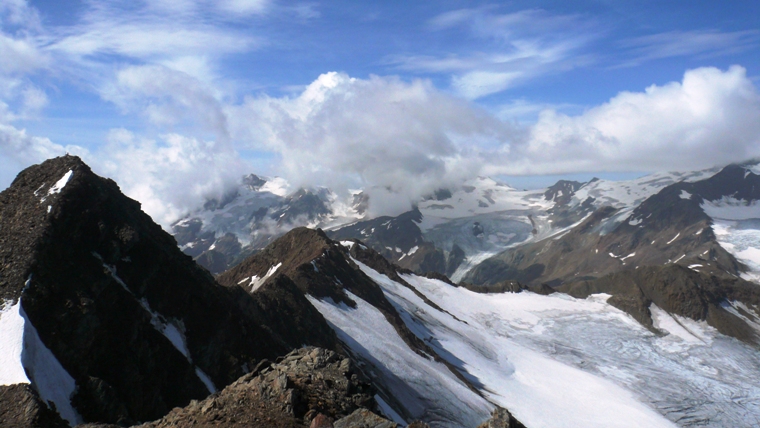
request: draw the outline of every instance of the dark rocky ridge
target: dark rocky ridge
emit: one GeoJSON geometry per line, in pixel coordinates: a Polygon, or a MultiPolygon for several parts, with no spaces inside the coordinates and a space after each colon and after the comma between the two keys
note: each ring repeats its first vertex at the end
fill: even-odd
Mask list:
{"type": "MultiPolygon", "coordinates": [[[[654,331],[652,316],[649,308],[652,303],[670,313],[700,321],[705,321],[723,334],[734,337],[746,342],[760,345],[760,339],[757,334],[747,323],[725,310],[722,305],[730,301],[739,301],[744,303],[750,308],[760,308],[760,289],[757,285],[738,278],[722,278],[697,272],[680,265],[648,266],[636,270],[613,273],[597,279],[570,282],[558,287],[556,291],[562,291],[579,298],[585,298],[594,293],[607,293],[613,295],[607,302],[630,314],[643,325],[654,331]]],[[[749,318],[760,316],[760,313],[747,314],[749,318]]]]}
{"type": "Polygon", "coordinates": [[[219,283],[232,288],[241,287],[253,295],[273,284],[290,281],[303,293],[320,299],[329,298],[336,302],[342,302],[353,308],[356,304],[343,290],[347,290],[378,308],[408,345],[419,352],[433,355],[426,345],[408,330],[393,306],[388,302],[379,286],[362,272],[350,259],[348,249],[339,243],[328,238],[323,231],[310,229],[301,227],[292,230],[264,249],[218,277],[219,283]],[[259,287],[253,290],[247,286],[253,276],[264,280],[259,287]],[[267,273],[279,266],[268,278],[267,273]]]}
{"type": "Polygon", "coordinates": [[[223,287],[177,248],[176,241],[141,211],[139,203],[124,196],[113,181],[96,176],[79,158],[66,155],[23,170],[8,190],[0,193],[0,260],[0,291],[5,300],[21,301],[31,323],[36,327],[41,339],[77,383],[77,391],[71,402],[85,420],[125,424],[156,419],[175,407],[206,396],[209,390],[196,371],[201,369],[218,388],[233,382],[263,358],[274,358],[306,343],[331,347],[336,341],[325,321],[293,287],[282,286],[253,297],[238,288],[223,287]],[[48,189],[69,171],[73,174],[60,192],[48,196],[48,189]],[[182,332],[183,344],[175,346],[160,330],[182,332]],[[290,322],[271,322],[276,319],[305,321],[296,330],[290,322]]]}
{"type": "MultiPolygon", "coordinates": [[[[560,238],[548,239],[514,248],[485,261],[468,273],[464,280],[476,284],[490,284],[511,278],[526,283],[545,283],[555,285],[580,279],[596,278],[619,271],[633,270],[640,266],[663,265],[671,262],[683,265],[701,264],[703,272],[720,276],[737,276],[742,266],[718,244],[711,226],[712,221],[701,208],[703,201],[700,192],[715,193],[714,188],[720,186],[725,194],[735,194],[747,186],[754,189],[751,177],[760,177],[751,175],[736,183],[738,173],[732,165],[709,179],[694,183],[681,182],[668,186],[644,201],[625,218],[621,218],[618,211],[611,207],[601,207],[581,224],[560,238]],[[684,192],[694,196],[683,198],[684,192]],[[725,175],[731,175],[730,181],[725,175]]],[[[752,195],[744,195],[756,198],[760,197],[760,189],[752,195]]]]}

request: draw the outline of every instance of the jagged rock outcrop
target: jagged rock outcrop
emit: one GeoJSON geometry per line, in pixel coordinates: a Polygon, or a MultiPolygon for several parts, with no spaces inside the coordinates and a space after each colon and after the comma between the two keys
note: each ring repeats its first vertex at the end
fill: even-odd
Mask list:
{"type": "Polygon", "coordinates": [[[493,410],[492,416],[489,420],[478,426],[478,428],[525,428],[525,426],[513,417],[506,409],[499,407],[493,410]]]}
{"type": "Polygon", "coordinates": [[[374,390],[349,359],[331,351],[319,348],[307,347],[292,352],[274,363],[263,361],[255,369],[221,391],[201,401],[194,401],[187,407],[174,410],[160,420],[141,425],[142,428],[157,428],[181,426],[205,426],[248,427],[252,426],[281,427],[309,427],[318,414],[321,420],[335,420],[334,427],[357,427],[364,423],[376,421],[375,425],[365,425],[380,427],[396,427],[392,423],[371,412],[377,408],[373,398],[374,390]]]}
{"type": "MultiPolygon", "coordinates": [[[[180,251],[175,240],[140,210],[140,204],[123,195],[114,181],[97,176],[79,158],[66,155],[23,170],[0,198],[0,297],[11,304],[21,302],[25,321],[76,384],[69,401],[82,421],[127,424],[155,419],[238,379],[261,359],[277,357],[305,344],[335,347],[334,335],[324,320],[295,288],[285,286],[252,297],[241,289],[219,286],[209,273],[180,251]]],[[[24,369],[31,374],[33,389],[42,387],[34,379],[35,368],[25,361],[24,369]]]]}
{"type": "Polygon", "coordinates": [[[40,398],[36,391],[29,384],[16,384],[7,386],[0,386],[0,427],[27,428],[47,427],[52,428],[64,428],[69,426],[55,411],[49,408],[40,398]]]}

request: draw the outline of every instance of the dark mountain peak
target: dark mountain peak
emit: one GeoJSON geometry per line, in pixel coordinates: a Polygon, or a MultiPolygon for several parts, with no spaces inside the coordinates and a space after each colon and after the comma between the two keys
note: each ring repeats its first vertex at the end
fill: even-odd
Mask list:
{"type": "Polygon", "coordinates": [[[737,200],[754,201],[760,199],[760,168],[750,163],[728,165],[710,178],[693,183],[693,190],[702,198],[706,200],[713,201],[719,200],[723,198],[732,198],[737,200]]]}
{"type": "Polygon", "coordinates": [[[558,182],[548,188],[544,194],[545,199],[549,201],[554,201],[559,205],[565,205],[569,203],[576,191],[586,183],[576,182],[578,181],[560,180],[558,182]]]}
{"type": "Polygon", "coordinates": [[[258,191],[265,183],[266,185],[266,180],[256,175],[251,173],[243,177],[242,180],[243,185],[247,186],[251,190],[258,191]]]}
{"type": "MultiPolygon", "coordinates": [[[[27,168],[0,197],[0,259],[0,288],[3,299],[21,303],[25,322],[75,385],[69,400],[55,402],[57,408],[73,407],[82,420],[123,424],[159,418],[172,408],[203,397],[238,378],[261,358],[272,358],[294,347],[277,325],[262,326],[262,311],[278,317],[289,304],[308,306],[306,299],[278,301],[281,306],[269,308],[263,298],[218,285],[210,274],[180,251],[175,240],[140,210],[140,204],[122,194],[114,181],[97,176],[78,157],[64,156],[27,168]]],[[[26,360],[20,362],[44,402],[51,393],[33,381],[43,369],[26,360]]]]}
{"type": "MultiPolygon", "coordinates": [[[[3,261],[3,266],[0,270],[0,298],[14,301],[18,298],[27,281],[34,259],[34,254],[38,247],[50,239],[51,228],[55,221],[63,215],[62,208],[68,200],[75,199],[82,189],[94,186],[101,186],[118,192],[118,186],[111,180],[99,180],[79,157],[67,155],[45,161],[39,165],[30,166],[17,175],[11,186],[0,194],[0,217],[3,233],[0,237],[0,257],[3,261]]],[[[133,201],[138,210],[140,205],[133,201]]]]}

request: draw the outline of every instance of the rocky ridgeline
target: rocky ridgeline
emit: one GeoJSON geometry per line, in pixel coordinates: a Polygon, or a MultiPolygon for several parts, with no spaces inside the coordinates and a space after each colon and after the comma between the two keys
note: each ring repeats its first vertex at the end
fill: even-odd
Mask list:
{"type": "MultiPolygon", "coordinates": [[[[231,383],[262,359],[273,359],[305,344],[333,348],[337,345],[333,331],[294,285],[283,282],[254,296],[237,287],[222,287],[211,275],[178,249],[176,241],[141,211],[139,203],[123,195],[114,181],[97,176],[76,156],[64,156],[25,169],[0,196],[0,296],[6,305],[20,304],[25,322],[21,362],[34,390],[42,397],[59,396],[58,406],[72,407],[77,414],[68,421],[128,424],[158,419],[173,408],[185,405],[231,383]],[[35,381],[35,376],[47,376],[46,366],[23,356],[35,353],[25,349],[34,332],[72,382],[71,391],[56,395],[58,385],[35,381]]],[[[0,415],[13,411],[14,403],[29,399],[27,390],[10,385],[0,386],[4,399],[0,404],[0,415]]],[[[30,412],[29,426],[40,426],[30,412]]]]}
{"type": "Polygon", "coordinates": [[[334,426],[338,427],[349,426],[395,427],[395,424],[376,415],[376,404],[373,398],[374,390],[349,359],[331,351],[319,348],[307,347],[292,352],[274,363],[264,360],[255,369],[221,391],[201,401],[194,401],[187,407],[173,410],[161,420],[141,425],[141,428],[157,428],[183,426],[214,426],[239,427],[262,426],[277,428],[284,427],[334,426]]]}
{"type": "MultiPolygon", "coordinates": [[[[18,306],[15,313],[23,326],[23,337],[13,339],[22,347],[20,356],[8,352],[2,359],[19,365],[31,383],[0,385],[0,425],[13,427],[118,426],[166,427],[170,426],[359,427],[391,428],[397,425],[379,416],[375,395],[383,396],[394,408],[404,408],[375,378],[365,378],[347,357],[331,326],[309,301],[307,295],[355,305],[345,292],[350,291],[381,311],[412,350],[438,359],[434,352],[412,333],[379,287],[350,259],[348,249],[327,237],[321,230],[295,229],[216,280],[179,249],[176,241],[141,211],[139,203],[123,195],[114,181],[97,176],[78,157],[64,156],[25,169],[0,197],[0,291],[4,308],[18,306]],[[66,389],[48,376],[51,363],[66,380],[66,389]]],[[[397,278],[396,268],[376,253],[369,250],[359,258],[397,278]]]]}

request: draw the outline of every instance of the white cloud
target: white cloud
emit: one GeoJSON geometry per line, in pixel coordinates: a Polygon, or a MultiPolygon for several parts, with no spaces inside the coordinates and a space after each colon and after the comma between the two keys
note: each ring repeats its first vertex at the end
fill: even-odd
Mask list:
{"type": "Polygon", "coordinates": [[[297,98],[251,98],[242,106],[229,109],[232,137],[239,141],[249,141],[251,148],[276,152],[281,156],[282,173],[297,185],[324,184],[343,192],[358,185],[369,188],[372,194],[371,210],[377,213],[398,213],[409,208],[411,201],[423,194],[478,173],[481,162],[473,151],[475,141],[492,144],[508,137],[509,127],[486,112],[464,101],[439,92],[427,81],[405,82],[397,78],[374,76],[364,80],[333,72],[324,74],[315,81],[297,98]]]}
{"type": "Polygon", "coordinates": [[[102,97],[120,106],[123,110],[143,112],[153,124],[171,126],[183,123],[197,123],[201,130],[212,130],[218,139],[228,141],[226,117],[219,102],[212,93],[212,89],[197,79],[183,72],[159,65],[128,66],[118,72],[115,82],[102,90],[102,97]]]}
{"type": "Polygon", "coordinates": [[[471,99],[476,99],[483,96],[503,91],[509,88],[518,79],[523,75],[517,71],[507,72],[473,71],[452,78],[452,87],[460,94],[466,98],[471,99]]]}
{"type": "Polygon", "coordinates": [[[24,73],[28,73],[48,65],[48,59],[46,55],[39,50],[33,42],[28,38],[16,38],[0,33],[0,58],[3,58],[0,62],[0,74],[9,75],[16,75],[24,73]]]}
{"type": "Polygon", "coordinates": [[[267,0],[224,0],[216,2],[216,3],[220,9],[236,15],[249,16],[249,15],[260,14],[266,11],[271,6],[271,2],[267,0]]]}
{"type": "MultiPolygon", "coordinates": [[[[686,170],[721,165],[760,156],[760,95],[742,67],[733,67],[725,71],[708,67],[687,71],[682,81],[659,86],[654,85],[641,92],[622,92],[608,102],[573,116],[545,108],[533,124],[513,124],[506,115],[513,109],[535,111],[536,106],[519,103],[494,116],[465,101],[443,94],[424,81],[404,82],[395,78],[356,79],[340,73],[323,74],[296,98],[251,98],[238,107],[227,107],[232,138],[249,148],[277,153],[282,174],[300,185],[325,185],[341,190],[359,186],[369,188],[374,200],[373,213],[397,213],[409,208],[411,201],[435,189],[456,183],[461,179],[480,173],[494,175],[557,174],[588,172],[686,170]]],[[[578,110],[577,106],[564,106],[564,110],[578,110]]]]}
{"type": "Polygon", "coordinates": [[[489,165],[490,173],[535,174],[600,171],[650,171],[680,169],[685,170],[721,165],[760,156],[760,94],[742,67],[734,66],[725,71],[714,68],[703,68],[687,71],[681,82],[672,82],[662,86],[650,86],[643,92],[622,92],[606,103],[593,108],[578,116],[570,116],[550,110],[542,112],[537,123],[531,127],[530,137],[522,143],[512,147],[509,155],[501,155],[502,163],[489,165]]]}
{"type": "Polygon", "coordinates": [[[230,145],[216,141],[205,141],[176,134],[164,135],[158,140],[140,138],[125,129],[115,129],[108,134],[108,144],[93,156],[92,167],[99,173],[115,179],[125,194],[141,202],[143,210],[166,229],[175,220],[201,205],[209,198],[220,198],[225,190],[238,182],[244,174],[250,172],[237,153],[230,145]]]}

